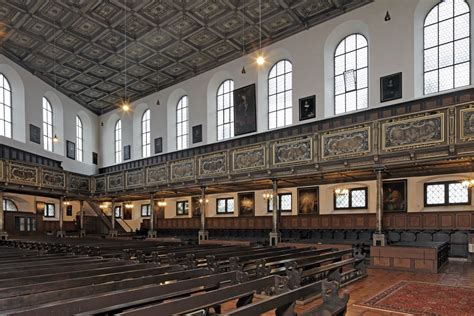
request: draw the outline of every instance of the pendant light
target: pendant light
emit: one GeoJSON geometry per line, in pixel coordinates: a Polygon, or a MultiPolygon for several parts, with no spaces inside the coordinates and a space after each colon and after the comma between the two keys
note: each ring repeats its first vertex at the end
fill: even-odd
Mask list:
{"type": "Polygon", "coordinates": [[[265,59],[262,52],[262,30],[261,13],[262,9],[261,4],[261,0],[259,0],[259,54],[257,57],[256,61],[259,66],[261,66],[265,63],[265,59]]]}
{"type": "MultiPolygon", "coordinates": [[[[245,15],[244,17],[245,10],[244,12],[245,6],[245,1],[243,1],[242,14],[242,22],[243,26],[242,31],[242,55],[245,55],[246,52],[245,47],[245,15]]],[[[243,66],[241,72],[242,74],[246,74],[246,71],[245,66],[243,66]]]]}
{"type": "Polygon", "coordinates": [[[124,112],[128,112],[130,110],[130,106],[129,101],[127,97],[127,33],[126,35],[127,29],[127,1],[125,0],[124,3],[124,15],[125,19],[124,24],[124,35],[125,39],[124,56],[124,97],[122,101],[121,107],[124,112]]]}
{"type": "MultiPolygon", "coordinates": [[[[57,88],[57,70],[55,69],[56,67],[56,53],[57,55],[56,48],[56,31],[54,32],[53,45],[53,60],[54,78],[54,86],[55,92],[56,94],[57,88]]],[[[53,138],[53,143],[58,143],[59,141],[59,137],[58,139],[56,132],[53,138]]]]}

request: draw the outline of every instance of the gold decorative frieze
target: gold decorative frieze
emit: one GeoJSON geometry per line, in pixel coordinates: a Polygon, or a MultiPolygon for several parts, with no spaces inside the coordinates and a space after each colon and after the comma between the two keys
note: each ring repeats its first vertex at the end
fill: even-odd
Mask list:
{"type": "Polygon", "coordinates": [[[129,188],[141,187],[144,186],[144,178],[143,169],[138,169],[136,170],[127,171],[126,174],[126,187],[129,188]]]}
{"type": "Polygon", "coordinates": [[[226,152],[220,153],[209,155],[199,157],[199,175],[203,177],[208,177],[219,176],[227,173],[228,169],[227,157],[227,153],[226,152]]]}
{"type": "Polygon", "coordinates": [[[460,125],[459,130],[460,140],[465,142],[466,141],[470,141],[474,140],[474,107],[470,107],[468,108],[464,108],[459,111],[459,119],[460,125]]]}
{"type": "Polygon", "coordinates": [[[73,174],[71,174],[70,173],[68,186],[70,190],[77,191],[81,191],[86,192],[90,190],[90,178],[86,176],[77,175],[73,174]]]}
{"type": "Polygon", "coordinates": [[[294,164],[307,162],[311,162],[313,159],[313,139],[310,137],[306,137],[304,138],[299,138],[280,141],[273,143],[273,165],[279,166],[280,165],[294,164]]]}
{"type": "Polygon", "coordinates": [[[386,121],[382,123],[382,150],[387,151],[394,151],[433,146],[445,142],[445,114],[441,112],[434,114],[386,121]]]}
{"type": "Polygon", "coordinates": [[[324,160],[335,159],[367,155],[371,152],[371,127],[368,125],[365,126],[328,132],[321,135],[321,158],[324,160]]]}
{"type": "Polygon", "coordinates": [[[233,172],[240,171],[244,171],[260,169],[264,169],[266,161],[265,152],[265,148],[263,144],[261,145],[249,148],[235,150],[232,152],[233,172]]]}
{"type": "Polygon", "coordinates": [[[47,187],[57,188],[64,189],[65,187],[65,176],[64,172],[45,169],[42,169],[41,185],[47,187]]]}
{"type": "Polygon", "coordinates": [[[184,160],[178,161],[171,163],[171,180],[174,181],[180,181],[193,179],[195,175],[195,163],[194,159],[188,159],[184,160]]]}
{"type": "Polygon", "coordinates": [[[124,188],[124,180],[123,173],[116,173],[118,174],[114,174],[108,175],[107,180],[108,178],[108,183],[107,190],[110,191],[114,191],[123,190],[124,188]]]}
{"type": "Polygon", "coordinates": [[[100,177],[95,177],[95,192],[105,192],[106,190],[106,180],[105,176],[98,176],[100,177]]]}
{"type": "Polygon", "coordinates": [[[10,163],[8,172],[9,176],[9,181],[13,183],[29,185],[39,185],[39,173],[38,168],[16,163],[10,163]]]}
{"type": "Polygon", "coordinates": [[[166,164],[161,164],[163,165],[159,165],[146,168],[146,185],[153,185],[166,183],[168,179],[168,170],[166,164]]]}

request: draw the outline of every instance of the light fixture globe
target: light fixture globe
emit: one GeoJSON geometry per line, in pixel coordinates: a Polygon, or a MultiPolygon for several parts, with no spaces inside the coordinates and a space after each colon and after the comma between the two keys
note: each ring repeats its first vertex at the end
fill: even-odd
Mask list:
{"type": "Polygon", "coordinates": [[[263,65],[265,62],[265,58],[261,55],[257,57],[256,61],[259,66],[263,65]]]}

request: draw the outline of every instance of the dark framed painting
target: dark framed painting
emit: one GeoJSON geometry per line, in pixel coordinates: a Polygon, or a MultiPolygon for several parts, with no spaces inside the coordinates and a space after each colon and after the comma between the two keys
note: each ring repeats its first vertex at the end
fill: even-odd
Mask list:
{"type": "Polygon", "coordinates": [[[238,196],[238,204],[239,216],[254,216],[255,210],[255,193],[253,192],[246,192],[244,193],[239,193],[238,196]]]}
{"type": "Polygon", "coordinates": [[[305,188],[298,188],[298,214],[319,214],[319,187],[309,187],[305,188]]]}
{"type": "Polygon", "coordinates": [[[315,94],[311,96],[299,99],[299,120],[301,121],[313,118],[317,117],[316,116],[316,107],[315,109],[316,103],[316,99],[315,94]]]}
{"type": "Polygon", "coordinates": [[[196,143],[202,142],[202,125],[192,126],[192,140],[193,144],[196,143]]]}
{"type": "Polygon", "coordinates": [[[234,135],[236,136],[254,132],[256,132],[257,128],[256,111],[256,103],[255,84],[253,84],[237,89],[233,90],[234,108],[234,135]]]}
{"type": "Polygon", "coordinates": [[[73,209],[72,205],[67,205],[66,208],[66,216],[72,216],[73,210],[73,209]]]}
{"type": "Polygon", "coordinates": [[[92,154],[92,160],[93,164],[97,165],[98,163],[98,153],[94,152],[92,154]]]}
{"type": "Polygon", "coordinates": [[[201,215],[201,211],[200,207],[201,205],[199,201],[200,197],[201,196],[194,196],[191,198],[191,202],[192,216],[195,217],[200,217],[201,215]]]}
{"type": "Polygon", "coordinates": [[[76,145],[75,143],[70,141],[66,141],[66,149],[67,157],[71,159],[75,159],[76,157],[76,145]]]}
{"type": "Polygon", "coordinates": [[[157,154],[162,153],[163,149],[162,141],[162,137],[157,137],[159,138],[155,138],[154,141],[155,154],[157,154]]]}
{"type": "Polygon", "coordinates": [[[34,143],[40,144],[41,142],[41,129],[38,127],[32,124],[30,124],[30,141],[34,143]]]}
{"type": "Polygon", "coordinates": [[[132,218],[132,210],[134,209],[130,208],[125,208],[124,206],[123,211],[123,219],[126,220],[131,220],[132,218]]]}
{"type": "Polygon", "coordinates": [[[38,201],[37,203],[36,201],[36,214],[42,216],[44,215],[45,207],[45,202],[38,201]]]}
{"type": "Polygon", "coordinates": [[[407,212],[407,180],[405,179],[401,180],[385,181],[383,183],[383,212],[407,212]]]}
{"type": "Polygon", "coordinates": [[[384,102],[397,99],[402,98],[402,73],[401,72],[386,76],[380,78],[380,86],[381,102],[384,102]]]}
{"type": "Polygon", "coordinates": [[[124,160],[128,160],[131,159],[131,147],[130,145],[126,145],[125,147],[124,145],[124,151],[123,156],[124,154],[124,160]]]}

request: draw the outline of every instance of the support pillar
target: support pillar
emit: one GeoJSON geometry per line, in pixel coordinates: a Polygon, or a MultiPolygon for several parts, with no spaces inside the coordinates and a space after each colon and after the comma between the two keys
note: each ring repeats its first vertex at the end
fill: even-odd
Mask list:
{"type": "Polygon", "coordinates": [[[64,198],[62,195],[59,200],[59,231],[57,231],[57,237],[63,238],[64,236],[65,238],[65,232],[63,227],[64,223],[64,198]]]}
{"type": "Polygon", "coordinates": [[[272,181],[273,188],[272,193],[272,203],[273,207],[272,222],[272,230],[269,235],[270,241],[270,246],[277,246],[280,241],[281,237],[281,235],[279,229],[279,215],[278,194],[278,180],[274,179],[272,181]]]}
{"type": "Polygon", "coordinates": [[[0,191],[0,240],[7,240],[8,238],[8,234],[5,229],[4,216],[4,202],[3,204],[4,196],[3,191],[0,191]]]}
{"type": "Polygon", "coordinates": [[[157,231],[156,231],[154,226],[155,216],[155,206],[154,193],[150,194],[150,225],[148,233],[148,238],[157,238],[157,231]]]}
{"type": "Polygon", "coordinates": [[[383,232],[383,184],[382,173],[385,167],[381,166],[377,166],[375,170],[376,174],[376,225],[376,231],[373,236],[373,246],[386,246],[386,241],[385,235],[383,232]]]}
{"type": "Polygon", "coordinates": [[[84,228],[84,201],[82,200],[79,201],[80,205],[80,232],[79,237],[84,237],[86,236],[86,232],[84,228]]]}
{"type": "Polygon", "coordinates": [[[115,228],[115,200],[112,200],[112,206],[111,223],[111,230],[109,230],[109,237],[117,237],[118,235],[117,230],[115,228]]]}
{"type": "Polygon", "coordinates": [[[205,220],[206,197],[205,192],[205,187],[201,187],[201,196],[200,200],[201,200],[200,206],[201,218],[201,227],[198,233],[198,239],[199,243],[200,243],[205,240],[209,240],[209,233],[206,229],[205,220]]]}

